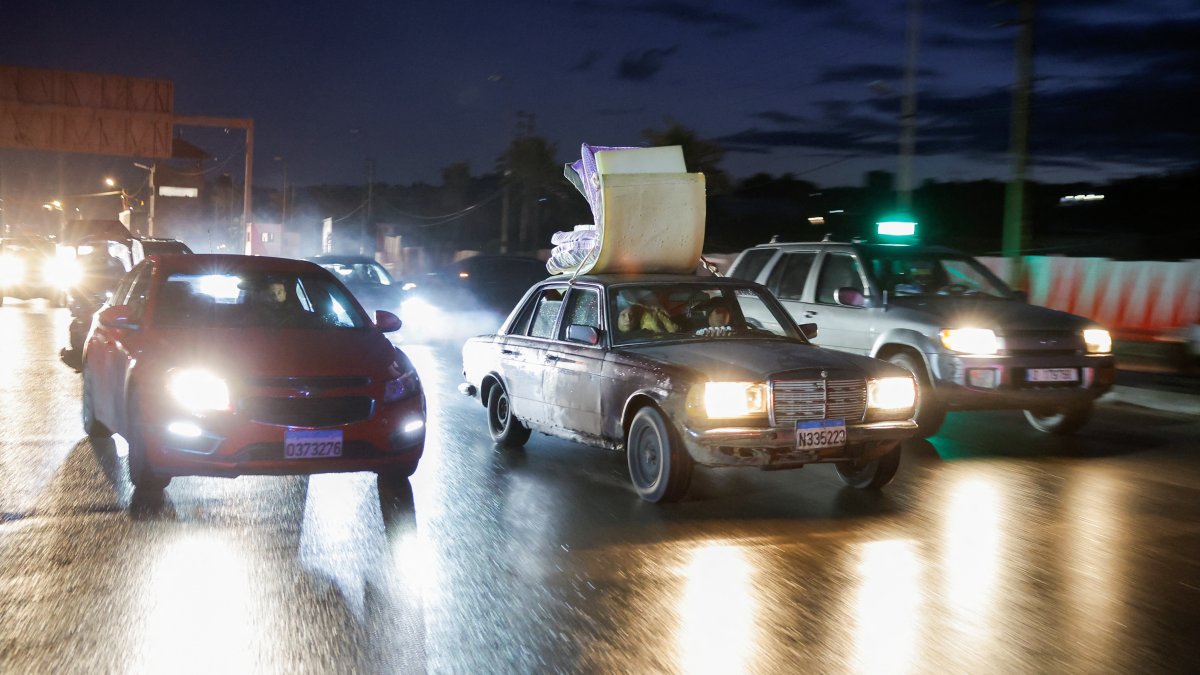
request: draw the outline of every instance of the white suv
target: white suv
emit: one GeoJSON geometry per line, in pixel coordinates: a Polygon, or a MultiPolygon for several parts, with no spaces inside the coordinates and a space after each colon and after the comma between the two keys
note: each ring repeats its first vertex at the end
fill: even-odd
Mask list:
{"type": "Polygon", "coordinates": [[[797,323],[816,323],[819,331],[813,342],[832,349],[869,355],[900,365],[915,374],[919,388],[916,419],[922,436],[935,435],[950,410],[1023,409],[1030,424],[1041,431],[1066,434],[1075,431],[1089,419],[1095,399],[1110,389],[1116,373],[1109,332],[1084,317],[1031,305],[970,255],[944,247],[823,242],[765,244],[743,251],[729,269],[728,276],[762,282],[779,298],[797,323]]]}

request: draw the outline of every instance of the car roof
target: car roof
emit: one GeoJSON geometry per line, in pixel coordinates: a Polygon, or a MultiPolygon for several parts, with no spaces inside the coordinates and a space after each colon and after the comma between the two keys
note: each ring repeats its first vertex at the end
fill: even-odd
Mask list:
{"type": "Polygon", "coordinates": [[[636,274],[610,274],[582,275],[572,278],[569,274],[557,275],[539,283],[563,282],[580,283],[592,283],[608,286],[623,284],[670,284],[689,283],[711,285],[750,286],[759,286],[754,282],[736,278],[700,275],[635,273],[636,274]]]}
{"type": "Polygon", "coordinates": [[[226,254],[193,254],[160,257],[150,256],[158,268],[169,273],[181,273],[185,274],[223,272],[256,271],[287,273],[311,273],[315,271],[328,274],[323,268],[309,261],[265,256],[257,256],[226,254]]]}
{"type": "Polygon", "coordinates": [[[341,254],[319,254],[321,255],[309,256],[303,259],[320,264],[367,264],[378,263],[373,257],[361,255],[341,254]]]}
{"type": "Polygon", "coordinates": [[[858,248],[877,252],[902,250],[915,253],[939,253],[966,254],[956,249],[938,245],[918,244],[883,243],[859,241],[789,241],[760,244],[752,248],[769,249],[789,249],[820,247],[829,247],[858,248]]]}

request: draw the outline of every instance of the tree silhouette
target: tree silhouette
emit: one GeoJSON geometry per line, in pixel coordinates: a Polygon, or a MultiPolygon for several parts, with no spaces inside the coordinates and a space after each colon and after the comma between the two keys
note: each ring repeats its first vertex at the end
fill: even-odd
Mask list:
{"type": "Polygon", "coordinates": [[[532,237],[540,231],[541,212],[545,209],[539,209],[540,200],[561,197],[568,184],[563,177],[561,164],[556,160],[556,145],[539,136],[525,135],[515,139],[499,159],[498,168],[504,179],[505,187],[517,195],[520,210],[518,242],[521,247],[528,247],[532,242],[532,237]]]}
{"type": "Polygon", "coordinates": [[[717,143],[699,138],[695,131],[683,125],[674,119],[668,118],[666,128],[662,130],[646,129],[642,131],[642,137],[651,146],[665,146],[678,145],[682,148],[687,171],[704,173],[707,192],[711,195],[727,193],[731,187],[731,182],[727,174],[718,167],[725,150],[717,143]]]}

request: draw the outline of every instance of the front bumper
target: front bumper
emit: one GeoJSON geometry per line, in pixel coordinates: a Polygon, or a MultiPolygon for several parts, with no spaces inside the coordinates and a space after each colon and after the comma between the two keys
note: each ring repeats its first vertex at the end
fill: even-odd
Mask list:
{"type": "Polygon", "coordinates": [[[844,447],[813,450],[796,448],[795,430],[791,428],[724,427],[707,429],[685,428],[682,435],[685,446],[693,460],[702,465],[713,467],[757,467],[765,469],[793,468],[812,463],[832,463],[848,461],[869,461],[887,453],[900,442],[915,435],[918,429],[914,421],[910,420],[886,421],[846,425],[847,441],[844,447]]]}
{"type": "Polygon", "coordinates": [[[1069,406],[1089,403],[1110,390],[1115,380],[1115,358],[1111,355],[1031,356],[975,356],[951,354],[930,355],[931,372],[937,399],[949,409],[963,410],[982,409],[1021,409],[1069,406]],[[1028,375],[1032,369],[1073,369],[1078,377],[1075,381],[1057,382],[1030,382],[1028,375]]]}
{"type": "Polygon", "coordinates": [[[385,471],[390,468],[415,465],[423,455],[425,436],[425,409],[422,397],[416,396],[395,403],[379,404],[368,419],[330,427],[314,427],[310,429],[341,429],[343,439],[342,455],[338,457],[314,458],[285,458],[284,453],[284,436],[288,427],[254,421],[235,412],[206,416],[164,413],[142,427],[148,458],[155,474],[167,476],[201,476],[234,477],[244,475],[299,475],[321,473],[369,471],[385,471]],[[200,436],[182,436],[167,429],[172,422],[188,422],[201,428],[200,436]],[[422,424],[417,428],[405,432],[406,426],[419,420],[422,424]]]}

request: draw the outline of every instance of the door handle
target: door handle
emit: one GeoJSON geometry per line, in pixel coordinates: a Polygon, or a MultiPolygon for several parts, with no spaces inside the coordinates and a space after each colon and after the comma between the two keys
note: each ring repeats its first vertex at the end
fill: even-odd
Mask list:
{"type": "Polygon", "coordinates": [[[804,314],[805,318],[811,318],[817,315],[818,313],[817,311],[813,310],[806,310],[804,314]]]}
{"type": "Polygon", "coordinates": [[[560,357],[552,354],[546,354],[544,358],[548,361],[554,362],[558,362],[560,359],[560,357]]]}
{"type": "Polygon", "coordinates": [[[519,356],[520,352],[515,350],[501,349],[500,351],[501,355],[512,356],[519,356]]]}

